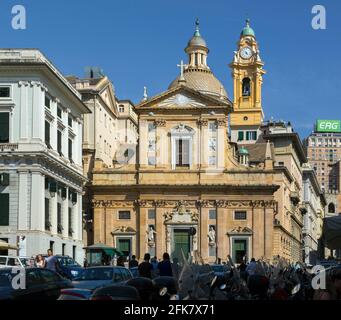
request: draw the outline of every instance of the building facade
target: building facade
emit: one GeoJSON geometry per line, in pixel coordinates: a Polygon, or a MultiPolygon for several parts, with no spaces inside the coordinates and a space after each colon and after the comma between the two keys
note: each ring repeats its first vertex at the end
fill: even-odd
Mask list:
{"type": "Polygon", "coordinates": [[[321,120],[316,123],[314,132],[305,139],[305,144],[307,155],[316,173],[318,181],[325,194],[327,201],[326,216],[333,216],[341,213],[341,189],[340,178],[341,176],[340,171],[341,149],[341,134],[340,129],[331,131],[332,127],[327,126],[327,130],[325,127],[320,127],[321,123],[329,124],[327,120],[321,121],[321,120]]]}
{"type": "Polygon", "coordinates": [[[318,182],[315,171],[309,163],[308,163],[303,166],[303,204],[305,211],[304,217],[303,238],[304,252],[303,261],[308,264],[315,265],[319,257],[319,242],[322,235],[323,221],[326,204],[326,200],[318,182]]]}
{"type": "Polygon", "coordinates": [[[134,105],[128,100],[119,101],[115,93],[115,89],[111,81],[101,73],[96,72],[97,68],[91,68],[89,74],[86,78],[80,78],[73,76],[68,77],[68,80],[72,85],[80,94],[83,102],[92,112],[83,116],[83,166],[84,174],[88,179],[84,187],[83,202],[83,223],[84,243],[89,246],[94,242],[92,225],[93,219],[93,214],[92,201],[93,193],[92,189],[93,171],[95,167],[115,168],[130,163],[136,163],[136,148],[138,136],[137,131],[137,116],[134,110],[134,105]]]}
{"type": "Polygon", "coordinates": [[[0,54],[0,151],[0,237],[12,244],[20,244],[19,254],[24,257],[46,252],[47,248],[52,248],[56,254],[65,254],[73,257],[79,261],[83,262],[82,223],[82,187],[85,180],[82,167],[82,114],[90,112],[82,102],[78,93],[44,55],[37,50],[21,49],[1,49],[0,54]]]}
{"type": "MultiPolygon", "coordinates": [[[[146,251],[160,258],[164,252],[169,252],[174,259],[199,253],[205,262],[214,262],[220,258],[226,260],[229,253],[235,262],[239,263],[244,259],[248,260],[252,257],[271,260],[273,256],[274,220],[277,213],[277,205],[273,195],[279,187],[275,182],[275,172],[271,157],[264,160],[262,164],[256,167],[249,166],[244,156],[238,154],[229,140],[228,117],[232,110],[233,105],[222,85],[212,72],[208,64],[208,46],[200,34],[198,22],[196,29],[185,50],[188,56],[188,65],[181,64],[181,73],[171,84],[167,90],[149,99],[145,98],[135,108],[139,121],[139,138],[137,147],[138,155],[136,164],[111,168],[104,166],[100,159],[95,161],[92,184],[94,215],[93,226],[95,243],[104,243],[115,247],[128,255],[135,254],[141,259],[146,251]]],[[[254,35],[242,31],[241,40],[254,39],[254,35]]],[[[246,61],[251,58],[244,55],[246,61]]]]}

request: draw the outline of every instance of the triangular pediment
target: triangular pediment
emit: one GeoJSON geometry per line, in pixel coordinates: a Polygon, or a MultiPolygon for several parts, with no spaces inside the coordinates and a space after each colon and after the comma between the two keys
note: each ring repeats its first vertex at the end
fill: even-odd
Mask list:
{"type": "Polygon", "coordinates": [[[214,106],[230,107],[231,103],[229,100],[217,98],[194,90],[185,86],[178,86],[178,87],[170,89],[141,103],[135,107],[138,109],[153,108],[198,108],[214,106]]]}
{"type": "Polygon", "coordinates": [[[115,95],[115,90],[113,85],[110,80],[106,77],[103,80],[98,83],[97,88],[100,91],[99,94],[101,98],[107,105],[113,113],[117,116],[118,114],[118,108],[115,95]]]}

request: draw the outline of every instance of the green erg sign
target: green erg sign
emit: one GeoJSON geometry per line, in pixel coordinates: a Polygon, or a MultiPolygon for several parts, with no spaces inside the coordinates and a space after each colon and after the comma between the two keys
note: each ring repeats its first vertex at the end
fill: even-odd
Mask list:
{"type": "Polygon", "coordinates": [[[318,120],[316,130],[317,128],[317,132],[326,132],[337,133],[341,132],[341,121],[339,120],[318,120]]]}

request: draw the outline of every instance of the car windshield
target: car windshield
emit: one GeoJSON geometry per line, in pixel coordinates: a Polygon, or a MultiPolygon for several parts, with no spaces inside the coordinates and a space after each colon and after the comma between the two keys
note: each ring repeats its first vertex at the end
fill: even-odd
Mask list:
{"type": "Polygon", "coordinates": [[[113,269],[111,268],[88,268],[83,271],[80,277],[77,278],[78,281],[99,280],[112,280],[113,278],[113,269]]]}
{"type": "Polygon", "coordinates": [[[80,265],[73,259],[69,257],[57,257],[58,261],[61,266],[76,267],[80,267],[80,265]]]}
{"type": "Polygon", "coordinates": [[[3,287],[11,287],[12,277],[11,271],[7,270],[0,270],[0,288],[3,287]]]}

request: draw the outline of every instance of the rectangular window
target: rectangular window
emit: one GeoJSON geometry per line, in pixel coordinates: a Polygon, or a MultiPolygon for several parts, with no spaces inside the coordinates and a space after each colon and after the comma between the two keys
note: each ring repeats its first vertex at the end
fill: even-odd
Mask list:
{"type": "Polygon", "coordinates": [[[120,211],[119,210],[118,215],[119,220],[129,220],[131,219],[131,215],[130,211],[120,211]]]}
{"type": "Polygon", "coordinates": [[[7,112],[1,112],[0,115],[0,143],[9,143],[9,113],[7,112]]]}
{"type": "Polygon", "coordinates": [[[234,215],[234,219],[237,220],[246,220],[247,218],[247,212],[245,211],[235,211],[234,215]]]}
{"type": "Polygon", "coordinates": [[[58,233],[61,234],[63,229],[62,226],[62,208],[61,203],[58,203],[57,206],[57,225],[58,233]]]}
{"type": "Polygon", "coordinates": [[[149,209],[148,212],[148,219],[153,220],[154,220],[156,216],[155,209],[149,209]]]}
{"type": "Polygon", "coordinates": [[[243,141],[244,139],[244,132],[243,131],[239,131],[238,134],[238,141],[243,141]]]}
{"type": "Polygon", "coordinates": [[[10,87],[0,87],[0,98],[9,98],[10,96],[10,87]]]}
{"type": "Polygon", "coordinates": [[[45,198],[45,228],[46,230],[50,230],[51,226],[50,221],[50,200],[47,198],[45,198]]]}
{"type": "Polygon", "coordinates": [[[59,154],[60,155],[62,156],[63,155],[62,152],[62,132],[58,130],[57,133],[57,150],[59,154]]]}
{"type": "Polygon", "coordinates": [[[209,212],[209,219],[211,220],[215,220],[216,218],[216,210],[214,209],[210,209],[209,212]]]}
{"type": "Polygon", "coordinates": [[[58,118],[60,118],[61,120],[62,116],[62,109],[59,107],[57,107],[57,114],[58,118]]]}
{"type": "Polygon", "coordinates": [[[48,148],[51,149],[50,138],[50,123],[47,121],[45,121],[45,143],[48,148]]]}
{"type": "Polygon", "coordinates": [[[257,139],[257,131],[253,131],[252,134],[252,140],[256,141],[257,139]]]}
{"type": "Polygon", "coordinates": [[[68,117],[68,126],[72,128],[73,122],[72,118],[70,117],[68,117]]]}
{"type": "Polygon", "coordinates": [[[50,110],[51,102],[51,101],[49,97],[45,96],[45,107],[49,108],[50,110]]]}
{"type": "Polygon", "coordinates": [[[119,112],[124,112],[124,108],[125,110],[124,106],[120,105],[119,108],[119,112]]]}
{"type": "Polygon", "coordinates": [[[177,166],[182,167],[188,167],[190,166],[189,151],[190,141],[186,139],[180,139],[176,140],[176,154],[177,166]]]}
{"type": "Polygon", "coordinates": [[[68,226],[69,230],[68,231],[69,237],[72,237],[73,233],[73,229],[72,227],[73,223],[72,214],[72,208],[69,207],[68,210],[68,226]]]}
{"type": "Polygon", "coordinates": [[[217,126],[216,122],[209,122],[209,131],[212,132],[216,132],[217,130],[217,126]]]}
{"type": "Polygon", "coordinates": [[[9,194],[1,193],[0,196],[0,209],[1,207],[0,214],[0,226],[9,226],[9,194]]]}
{"type": "Polygon", "coordinates": [[[73,152],[72,154],[73,147],[73,143],[72,139],[68,139],[68,157],[71,162],[73,162],[73,152]]]}

